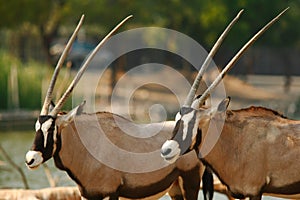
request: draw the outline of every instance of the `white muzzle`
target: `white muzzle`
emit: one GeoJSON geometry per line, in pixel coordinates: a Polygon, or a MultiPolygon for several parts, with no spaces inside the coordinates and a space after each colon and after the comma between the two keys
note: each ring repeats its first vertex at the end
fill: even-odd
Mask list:
{"type": "Polygon", "coordinates": [[[179,158],[181,150],[180,150],[178,142],[177,142],[173,140],[167,140],[163,145],[161,149],[161,155],[164,159],[166,161],[169,163],[173,163],[179,158]]]}
{"type": "Polygon", "coordinates": [[[26,154],[26,164],[29,169],[35,169],[41,165],[43,161],[42,153],[38,151],[28,151],[26,154]]]}

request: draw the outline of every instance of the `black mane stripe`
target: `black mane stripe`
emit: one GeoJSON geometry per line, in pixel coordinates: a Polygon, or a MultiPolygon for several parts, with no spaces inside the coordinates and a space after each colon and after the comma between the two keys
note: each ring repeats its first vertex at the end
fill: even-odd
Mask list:
{"type": "Polygon", "coordinates": [[[228,111],[229,112],[237,113],[238,112],[260,112],[260,114],[263,113],[270,115],[272,115],[280,117],[286,119],[288,119],[288,117],[287,117],[281,113],[277,111],[273,110],[272,109],[259,106],[251,106],[246,108],[234,110],[228,111]]]}

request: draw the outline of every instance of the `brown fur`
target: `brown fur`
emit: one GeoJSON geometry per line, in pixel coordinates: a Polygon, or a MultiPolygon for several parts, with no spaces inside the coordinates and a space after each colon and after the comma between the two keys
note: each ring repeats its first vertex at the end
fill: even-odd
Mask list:
{"type": "MultiPolygon", "coordinates": [[[[226,120],[219,139],[211,151],[203,160],[212,167],[214,171],[219,177],[229,188],[232,193],[240,197],[245,196],[259,198],[262,193],[289,194],[300,193],[300,175],[299,171],[300,155],[300,121],[291,120],[284,117],[275,111],[260,107],[251,107],[246,109],[227,111],[226,116],[226,120]]],[[[206,136],[208,128],[207,126],[209,119],[204,117],[199,124],[203,132],[203,137],[206,136]]],[[[223,116],[219,112],[212,120],[217,123],[223,116]]]]}
{"type": "MultiPolygon", "coordinates": [[[[187,199],[197,199],[200,181],[200,175],[201,165],[194,151],[179,159],[175,164],[169,165],[159,170],[146,173],[131,173],[123,172],[110,168],[93,157],[82,143],[78,134],[83,134],[92,135],[92,133],[104,134],[116,145],[120,148],[133,152],[147,152],[159,149],[165,140],[171,137],[172,130],[174,125],[165,128],[158,134],[149,138],[142,139],[129,136],[121,131],[115,122],[116,117],[121,123],[125,123],[129,128],[133,128],[134,124],[130,121],[120,116],[105,112],[99,112],[97,116],[90,114],[82,114],[76,118],[76,128],[74,122],[62,130],[60,134],[61,142],[61,146],[58,152],[54,157],[57,166],[62,169],[67,171],[68,173],[77,183],[83,196],[87,198],[102,198],[106,196],[120,196],[128,198],[142,198],[153,195],[160,192],[166,191],[179,176],[182,176],[184,183],[184,187],[191,191],[185,194],[187,199]],[[100,123],[101,127],[104,131],[102,133],[95,124],[100,123]],[[84,132],[75,130],[79,127],[83,128],[84,132]]],[[[107,152],[108,156],[119,156],[107,152]]],[[[125,160],[120,160],[120,165],[124,164],[125,160]]],[[[160,154],[157,159],[161,159],[160,154]]]]}

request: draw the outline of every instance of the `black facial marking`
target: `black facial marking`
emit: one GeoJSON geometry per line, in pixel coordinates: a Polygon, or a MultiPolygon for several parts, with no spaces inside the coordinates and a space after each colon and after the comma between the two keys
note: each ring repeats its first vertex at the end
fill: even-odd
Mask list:
{"type": "Polygon", "coordinates": [[[183,125],[183,121],[182,120],[178,120],[176,123],[175,127],[173,131],[172,138],[170,139],[174,140],[176,135],[179,135],[177,134],[179,130],[183,125]]]}
{"type": "Polygon", "coordinates": [[[201,129],[198,128],[197,131],[196,139],[195,144],[189,149],[193,150],[194,149],[198,155],[199,153],[199,147],[202,141],[202,133],[201,129]]]}
{"type": "Polygon", "coordinates": [[[180,112],[181,116],[182,116],[189,113],[193,111],[195,109],[188,107],[182,107],[179,112],[180,112]]]}
{"type": "Polygon", "coordinates": [[[182,107],[179,112],[181,116],[182,116],[180,120],[178,120],[173,131],[173,135],[172,140],[174,140],[178,142],[179,144],[179,148],[180,148],[182,153],[180,154],[184,154],[190,151],[191,150],[190,146],[192,143],[192,132],[195,125],[196,119],[196,113],[188,123],[187,126],[187,134],[185,139],[183,140],[184,121],[182,119],[184,116],[194,111],[194,109],[189,107],[182,107]]]}
{"type": "Polygon", "coordinates": [[[54,142],[53,136],[55,128],[55,118],[51,116],[46,115],[44,116],[39,116],[38,121],[40,123],[40,127],[36,132],[33,144],[31,150],[38,151],[42,153],[43,161],[45,161],[51,158],[53,154],[54,142]],[[52,123],[50,127],[48,128],[47,133],[47,138],[44,137],[44,134],[42,130],[43,123],[44,123],[50,119],[52,119],[52,123]],[[45,138],[47,140],[45,148],[44,143],[45,138]]]}
{"type": "Polygon", "coordinates": [[[38,117],[38,119],[41,124],[48,120],[49,119],[53,119],[54,122],[55,120],[56,119],[52,116],[48,115],[42,115],[38,117]]]}

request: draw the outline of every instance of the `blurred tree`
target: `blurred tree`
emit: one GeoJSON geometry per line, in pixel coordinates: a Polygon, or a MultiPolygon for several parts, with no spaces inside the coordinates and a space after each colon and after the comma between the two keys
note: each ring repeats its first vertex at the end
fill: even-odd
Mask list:
{"type": "Polygon", "coordinates": [[[59,26],[61,25],[61,19],[65,9],[64,6],[66,1],[62,0],[41,1],[31,0],[11,0],[4,3],[0,4],[0,10],[2,17],[0,20],[0,27],[4,27],[9,28],[15,30],[19,30],[24,28],[24,24],[27,24],[25,31],[28,31],[28,25],[31,29],[33,26],[38,29],[47,58],[48,61],[51,62],[51,58],[49,49],[53,38],[57,36],[59,26]]]}
{"type": "Polygon", "coordinates": [[[237,25],[238,28],[234,29],[232,34],[229,35],[233,37],[230,40],[230,42],[235,45],[241,41],[245,41],[249,36],[250,33],[253,33],[262,27],[264,23],[268,21],[276,15],[282,10],[287,7],[291,7],[290,8],[287,13],[281,18],[279,23],[274,24],[272,28],[267,32],[269,33],[263,35],[262,38],[266,37],[268,39],[261,39],[257,41],[259,45],[276,46],[299,46],[299,40],[300,26],[295,26],[297,22],[300,17],[300,0],[263,0],[259,1],[235,0],[224,0],[227,6],[227,10],[236,11],[236,13],[239,9],[244,8],[245,12],[237,25]],[[298,43],[295,43],[296,40],[298,43]]]}
{"type": "MultiPolygon", "coordinates": [[[[273,39],[272,44],[278,44],[278,36],[274,35],[289,31],[292,34],[297,35],[300,29],[296,26],[292,31],[291,28],[300,15],[299,8],[300,4],[299,0],[292,0],[288,1],[276,0],[251,1],[241,0],[217,0],[213,1],[205,0],[191,0],[187,2],[182,0],[157,1],[149,0],[140,1],[120,0],[106,0],[98,1],[94,0],[84,1],[77,0],[71,1],[66,1],[67,14],[64,19],[76,19],[80,13],[87,13],[87,24],[101,26],[102,31],[108,31],[105,29],[109,28],[121,18],[129,14],[134,14],[134,19],[129,23],[138,26],[145,26],[149,25],[158,26],[174,29],[187,34],[197,40],[205,42],[206,45],[210,45],[216,38],[227,24],[238,11],[244,7],[245,13],[236,28],[236,36],[243,37],[247,37],[247,34],[256,30],[265,22],[272,18],[281,10],[288,6],[292,8],[281,21],[278,31],[272,36],[273,39]]],[[[234,41],[239,41],[234,36],[234,41]]]]}
{"type": "Polygon", "coordinates": [[[240,46],[241,41],[244,41],[262,25],[273,17],[281,10],[288,6],[292,7],[281,20],[271,30],[277,31],[270,31],[264,36],[269,39],[261,39],[257,42],[262,45],[283,46],[300,46],[300,26],[296,25],[300,17],[300,0],[254,0],[250,1],[244,0],[192,0],[188,1],[178,0],[161,1],[147,0],[140,1],[122,0],[55,0],[46,1],[28,0],[10,0],[0,4],[0,11],[2,15],[0,19],[0,28],[4,27],[16,30],[24,24],[29,24],[37,28],[49,61],[50,59],[49,47],[52,41],[57,35],[60,28],[63,27],[74,26],[82,13],[86,14],[86,21],[85,29],[87,33],[97,34],[106,32],[122,18],[129,14],[133,14],[135,18],[125,25],[124,29],[128,26],[132,27],[141,26],[157,26],[169,28],[182,32],[194,38],[207,48],[210,48],[216,39],[227,24],[240,9],[244,8],[245,12],[242,17],[229,36],[226,45],[240,46]]]}

